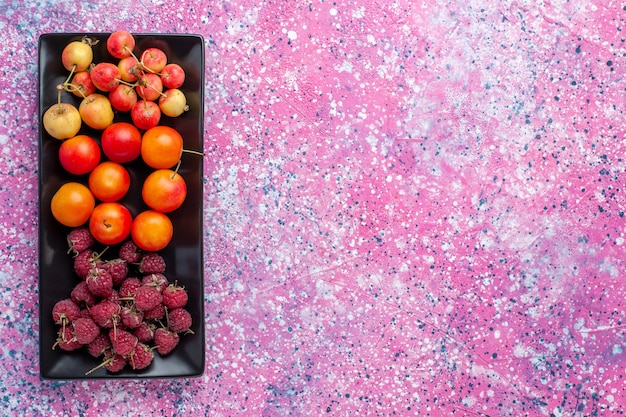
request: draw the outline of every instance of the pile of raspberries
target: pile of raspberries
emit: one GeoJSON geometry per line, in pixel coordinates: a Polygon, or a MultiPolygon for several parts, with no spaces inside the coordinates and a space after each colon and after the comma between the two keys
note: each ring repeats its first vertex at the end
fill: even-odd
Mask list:
{"type": "Polygon", "coordinates": [[[145,369],[153,362],[155,349],[162,356],[168,355],[178,345],[181,335],[191,334],[192,317],[186,307],[188,300],[187,290],[176,282],[170,283],[165,275],[166,263],[162,256],[155,252],[143,252],[130,240],[120,245],[118,258],[103,261],[102,256],[107,249],[97,253],[92,249],[95,242],[87,227],[71,229],[67,237],[69,252],[74,256],[74,270],[80,279],[68,298],[57,301],[52,310],[53,319],[58,327],[57,339],[53,346],[66,351],[74,351],[85,347],[94,358],[101,358],[102,362],[86,374],[103,367],[114,374],[129,366],[135,370],[145,369]]]}

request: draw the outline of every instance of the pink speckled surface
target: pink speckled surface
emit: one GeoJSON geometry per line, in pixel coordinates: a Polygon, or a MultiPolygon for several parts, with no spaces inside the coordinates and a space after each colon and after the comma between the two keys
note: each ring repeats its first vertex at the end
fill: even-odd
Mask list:
{"type": "Polygon", "coordinates": [[[2,175],[2,236],[0,284],[0,395],[6,415],[85,416],[302,416],[323,414],[337,416],[617,416],[625,414],[625,208],[625,5],[616,2],[564,1],[351,1],[181,2],[143,1],[55,2],[5,1],[0,52],[2,175]],[[201,34],[206,40],[205,199],[206,369],[203,377],[183,380],[51,382],[39,379],[37,260],[37,38],[44,32],[109,31],[122,28],[136,32],[187,32],[201,34]]]}

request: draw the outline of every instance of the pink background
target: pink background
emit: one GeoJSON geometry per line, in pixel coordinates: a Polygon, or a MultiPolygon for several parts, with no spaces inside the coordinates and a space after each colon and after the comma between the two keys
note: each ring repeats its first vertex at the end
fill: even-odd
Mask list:
{"type": "Polygon", "coordinates": [[[0,85],[3,114],[0,125],[2,237],[0,284],[0,395],[7,415],[86,416],[236,416],[370,415],[375,416],[617,416],[626,412],[624,243],[625,177],[624,71],[626,6],[612,1],[350,1],[141,1],[57,2],[5,1],[2,28],[0,85]],[[40,380],[38,358],[38,204],[37,38],[47,32],[106,32],[118,29],[152,33],[200,33],[206,41],[205,200],[206,369],[203,377],[183,380],[53,382],[40,380]]]}

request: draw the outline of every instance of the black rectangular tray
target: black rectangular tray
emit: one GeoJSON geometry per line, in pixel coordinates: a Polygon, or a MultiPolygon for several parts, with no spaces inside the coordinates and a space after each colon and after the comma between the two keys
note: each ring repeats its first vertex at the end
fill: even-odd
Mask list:
{"type": "MultiPolygon", "coordinates": [[[[167,264],[165,274],[171,282],[176,281],[187,289],[189,296],[187,308],[193,317],[192,334],[181,335],[180,343],[172,353],[162,358],[156,351],[153,363],[146,370],[135,371],[128,366],[120,373],[111,373],[102,368],[86,376],[86,372],[98,365],[101,361],[89,355],[85,348],[78,351],[68,352],[53,347],[57,337],[57,328],[52,317],[52,308],[57,301],[69,297],[71,290],[81,279],[73,271],[73,258],[68,253],[66,237],[70,229],[59,224],[52,216],[50,206],[52,196],[61,184],[73,179],[86,184],[87,176],[76,177],[64,171],[58,159],[58,151],[61,141],[53,138],[44,130],[41,122],[44,111],[57,101],[57,85],[63,82],[69,73],[61,63],[61,51],[70,42],[86,36],[100,41],[94,47],[94,62],[117,62],[107,51],[105,42],[110,33],[52,33],[40,36],[38,69],[39,97],[39,272],[40,375],[44,379],[161,378],[174,378],[200,376],[204,373],[205,357],[203,251],[203,157],[184,152],[179,172],[185,179],[188,189],[187,198],[181,207],[169,214],[174,228],[174,237],[170,244],[160,252],[167,264]]],[[[181,90],[186,94],[189,110],[177,118],[162,116],[160,124],[170,126],[179,131],[184,139],[184,148],[202,152],[204,127],[204,41],[201,36],[188,34],[133,34],[136,40],[135,52],[137,56],[147,47],[159,47],[167,53],[168,61],[181,65],[187,74],[181,90]]],[[[141,181],[151,170],[140,158],[126,165],[131,175],[131,187],[126,197],[121,200],[134,215],[147,208],[141,198],[141,181]]],[[[91,129],[84,124],[79,134],[87,134],[99,141],[101,132],[91,129]]],[[[78,108],[81,99],[63,91],[63,101],[72,103],[78,108]]],[[[131,120],[127,113],[115,114],[114,122],[131,120]]],[[[118,246],[107,248],[107,257],[117,257],[118,246]]]]}

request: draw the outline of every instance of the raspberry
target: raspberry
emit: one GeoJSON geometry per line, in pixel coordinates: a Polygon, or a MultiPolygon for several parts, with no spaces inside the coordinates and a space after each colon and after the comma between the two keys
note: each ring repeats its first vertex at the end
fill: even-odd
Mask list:
{"type": "Polygon", "coordinates": [[[98,325],[90,318],[81,317],[81,318],[76,319],[73,323],[74,332],[76,340],[81,344],[84,345],[91,343],[100,333],[100,329],[98,325]]]}
{"type": "Polygon", "coordinates": [[[126,358],[119,354],[115,353],[111,353],[106,358],[104,364],[105,368],[110,372],[115,373],[121,371],[125,366],[127,362],[126,358]]]}
{"type": "Polygon", "coordinates": [[[110,329],[108,334],[112,344],[113,351],[123,356],[129,355],[133,350],[137,344],[138,340],[136,336],[126,330],[113,328],[114,329],[110,329]]]}
{"type": "Polygon", "coordinates": [[[121,312],[121,321],[124,326],[131,329],[137,328],[143,322],[144,314],[143,312],[138,310],[132,306],[123,306],[121,312]]]}
{"type": "Polygon", "coordinates": [[[178,344],[180,339],[178,334],[172,331],[168,330],[164,328],[157,328],[154,334],[154,340],[156,347],[157,352],[161,355],[166,355],[172,351],[178,344]]]}
{"type": "Polygon", "coordinates": [[[104,269],[96,266],[90,270],[85,280],[91,293],[96,296],[105,297],[105,298],[111,296],[113,288],[113,283],[111,275],[104,269]]]}
{"type": "Polygon", "coordinates": [[[156,325],[143,321],[138,328],[133,329],[133,334],[138,338],[139,342],[144,343],[148,343],[154,338],[155,326],[156,325]]]}
{"type": "Polygon", "coordinates": [[[192,319],[190,313],[186,310],[182,308],[178,308],[171,311],[168,315],[168,325],[171,330],[177,333],[187,332],[190,328],[192,323],[192,319]]]}
{"type": "Polygon", "coordinates": [[[59,301],[53,306],[52,314],[55,323],[59,325],[64,325],[69,324],[75,320],[80,316],[80,308],[71,298],[67,298],[59,301]]]}
{"type": "Polygon", "coordinates": [[[76,350],[83,346],[81,343],[79,343],[75,337],[74,330],[72,326],[67,326],[59,329],[57,339],[53,346],[53,350],[57,346],[63,350],[67,351],[71,351],[76,350]]]}
{"type": "Polygon", "coordinates": [[[171,284],[162,292],[163,303],[169,310],[173,310],[179,308],[185,307],[188,301],[188,295],[186,290],[182,287],[175,284],[171,284]]]}
{"type": "Polygon", "coordinates": [[[120,321],[121,306],[115,302],[107,300],[103,300],[89,309],[93,320],[101,327],[107,328],[111,328],[118,325],[120,321]]]}
{"type": "Polygon", "coordinates": [[[81,228],[76,228],[70,231],[67,237],[67,240],[69,248],[68,253],[72,252],[75,256],[89,248],[96,242],[87,227],[79,227],[81,228]]]}
{"type": "Polygon", "coordinates": [[[143,277],[142,282],[143,285],[153,286],[159,290],[159,292],[163,292],[163,291],[168,285],[168,281],[165,275],[161,273],[153,273],[143,277]]]}
{"type": "Polygon", "coordinates": [[[88,344],[87,348],[90,355],[94,357],[98,357],[105,354],[112,346],[108,335],[104,333],[100,333],[92,342],[88,344]]]}
{"type": "Polygon", "coordinates": [[[95,296],[90,292],[87,284],[85,281],[81,281],[75,286],[71,292],[70,296],[72,300],[75,303],[80,306],[85,306],[89,307],[94,305],[96,301],[95,296]]]}
{"type": "Polygon", "coordinates": [[[119,257],[129,264],[138,263],[141,258],[141,252],[139,248],[134,244],[134,242],[129,240],[124,243],[120,248],[119,253],[119,257]]]}
{"type": "Polygon", "coordinates": [[[85,279],[92,268],[100,264],[100,261],[96,259],[98,255],[90,249],[86,249],[85,251],[79,253],[74,259],[74,270],[80,278],[85,279]]]}
{"type": "Polygon", "coordinates": [[[154,354],[151,348],[146,345],[142,343],[138,343],[137,345],[130,355],[129,361],[133,369],[138,370],[146,368],[151,364],[154,358],[154,354]]]}
{"type": "Polygon", "coordinates": [[[114,302],[121,305],[121,302],[118,290],[112,289],[111,293],[107,298],[106,296],[106,300],[114,302]]]}
{"type": "Polygon", "coordinates": [[[114,286],[118,286],[124,281],[127,276],[128,272],[128,264],[124,260],[120,258],[109,260],[103,263],[102,268],[108,272],[111,276],[112,280],[114,286]]]}
{"type": "Polygon", "coordinates": [[[119,296],[124,299],[133,299],[135,295],[136,289],[142,285],[140,279],[136,277],[127,277],[121,285],[119,289],[119,296]]]}
{"type": "Polygon", "coordinates": [[[159,303],[157,306],[151,309],[144,312],[144,320],[157,320],[163,318],[165,315],[165,307],[163,303],[159,303]]]}
{"type": "Polygon", "coordinates": [[[139,271],[145,274],[159,273],[163,273],[166,269],[166,265],[163,257],[155,252],[148,252],[143,255],[139,264],[139,271]]]}
{"type": "Polygon", "coordinates": [[[136,306],[138,310],[145,311],[150,310],[155,307],[162,302],[162,296],[158,289],[151,286],[143,285],[136,289],[134,300],[136,306]]]}
{"type": "Polygon", "coordinates": [[[85,308],[80,310],[80,313],[78,318],[87,318],[91,319],[91,315],[88,309],[89,308],[85,308]]]}

